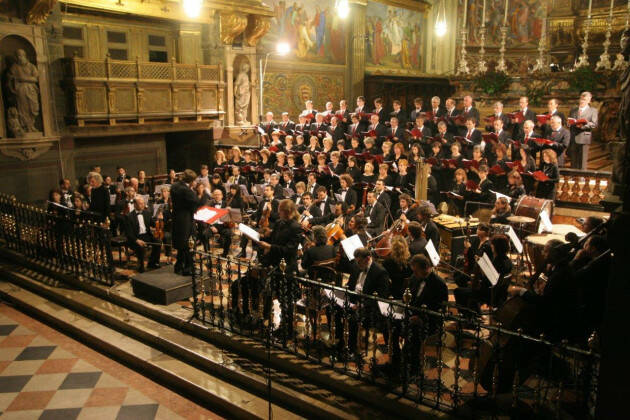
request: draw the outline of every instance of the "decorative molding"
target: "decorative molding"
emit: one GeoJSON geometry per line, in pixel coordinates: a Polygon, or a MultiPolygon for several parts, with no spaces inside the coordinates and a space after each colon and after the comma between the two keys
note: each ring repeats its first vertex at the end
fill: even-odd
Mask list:
{"type": "Polygon", "coordinates": [[[430,10],[432,6],[430,2],[422,0],[415,1],[403,0],[373,0],[390,6],[392,6],[406,9],[419,11],[425,13],[430,10]]]}
{"type": "Polygon", "coordinates": [[[30,139],[26,138],[14,139],[4,139],[0,140],[0,153],[6,156],[15,158],[21,161],[33,160],[50,150],[54,143],[59,141],[59,137],[53,137],[49,138],[42,138],[30,139]]]}
{"type": "Polygon", "coordinates": [[[246,44],[252,47],[255,47],[260,39],[268,32],[271,23],[269,18],[258,15],[249,15],[248,20],[245,36],[246,44]]]}
{"type": "Polygon", "coordinates": [[[246,29],[248,22],[247,16],[235,13],[220,13],[220,26],[221,30],[220,33],[221,41],[225,44],[231,45],[236,37],[240,35],[246,29]]]}
{"type": "Polygon", "coordinates": [[[26,18],[26,23],[39,25],[44,23],[51,12],[53,8],[57,2],[57,0],[36,0],[32,6],[27,13],[26,18]]]}

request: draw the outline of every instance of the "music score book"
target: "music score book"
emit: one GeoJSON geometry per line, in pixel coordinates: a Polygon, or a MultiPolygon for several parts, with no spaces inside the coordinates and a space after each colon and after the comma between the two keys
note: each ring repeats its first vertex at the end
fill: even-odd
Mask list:
{"type": "Polygon", "coordinates": [[[354,260],[354,253],[356,249],[364,247],[364,245],[361,240],[359,236],[355,234],[352,236],[341,241],[342,247],[349,261],[354,260]]]}
{"type": "Polygon", "coordinates": [[[249,226],[242,223],[239,223],[238,228],[241,233],[245,235],[253,241],[256,242],[260,242],[260,234],[255,230],[249,226]]]}
{"type": "Polygon", "coordinates": [[[514,244],[515,248],[519,254],[523,252],[523,247],[522,243],[516,234],[512,226],[511,225],[507,233],[508,236],[512,242],[514,244]]]}
{"type": "Polygon", "coordinates": [[[431,239],[426,243],[425,250],[426,250],[433,265],[434,266],[438,266],[438,265],[440,261],[440,257],[434,246],[431,239]]]}
{"type": "Polygon", "coordinates": [[[477,260],[477,263],[485,276],[486,276],[492,285],[493,287],[498,283],[499,275],[489,258],[487,254],[484,252],[483,256],[477,260]]]}

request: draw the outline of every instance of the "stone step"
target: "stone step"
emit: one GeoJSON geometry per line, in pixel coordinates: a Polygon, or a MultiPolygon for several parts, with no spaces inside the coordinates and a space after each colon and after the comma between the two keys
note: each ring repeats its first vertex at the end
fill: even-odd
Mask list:
{"type": "MultiPolygon", "coordinates": [[[[238,417],[267,417],[268,399],[267,378],[241,368],[238,357],[199,339],[195,338],[118,306],[77,290],[71,290],[44,284],[21,274],[13,273],[9,274],[0,267],[14,284],[0,283],[0,294],[31,313],[45,314],[46,320],[88,342],[101,350],[115,343],[117,349],[112,356],[117,356],[133,367],[152,373],[153,379],[167,386],[179,388],[178,383],[197,401],[213,401],[211,408],[221,407],[230,413],[236,403],[238,417]]],[[[353,414],[357,409],[350,404],[347,411],[311,397],[277,382],[278,372],[271,372],[272,381],[271,398],[273,402],[273,415],[278,418],[323,417],[338,419],[351,419],[374,413],[365,410],[357,415],[353,414]]]]}

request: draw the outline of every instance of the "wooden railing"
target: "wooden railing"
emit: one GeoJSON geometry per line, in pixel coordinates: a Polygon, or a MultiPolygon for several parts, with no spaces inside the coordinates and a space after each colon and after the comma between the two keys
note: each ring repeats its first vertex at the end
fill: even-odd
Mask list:
{"type": "Polygon", "coordinates": [[[65,62],[65,85],[69,90],[72,98],[68,121],[82,127],[89,122],[106,122],[112,126],[119,121],[129,121],[141,124],[146,120],[167,119],[176,123],[183,119],[200,121],[211,118],[221,118],[224,112],[223,95],[225,84],[221,65],[180,64],[175,62],[165,63],[130,61],[81,59],[76,57],[65,62]]]}
{"type": "Polygon", "coordinates": [[[559,206],[573,206],[588,209],[601,210],[600,203],[610,184],[612,172],[596,171],[592,171],[573,169],[561,169],[560,174],[560,179],[557,190],[556,201],[559,206]]]}

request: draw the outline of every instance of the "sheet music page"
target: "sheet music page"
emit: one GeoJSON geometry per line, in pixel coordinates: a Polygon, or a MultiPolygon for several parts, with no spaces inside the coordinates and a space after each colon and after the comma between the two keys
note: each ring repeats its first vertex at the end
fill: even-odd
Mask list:
{"type": "Polygon", "coordinates": [[[342,247],[348,259],[351,261],[354,259],[354,254],[355,250],[364,246],[359,236],[355,234],[355,235],[341,241],[342,247]]]}
{"type": "Polygon", "coordinates": [[[546,210],[543,210],[540,214],[541,223],[539,224],[538,233],[546,232],[551,233],[553,228],[553,225],[550,219],[549,215],[546,210]]]}
{"type": "Polygon", "coordinates": [[[425,248],[433,265],[434,266],[438,266],[439,262],[440,262],[440,257],[438,253],[435,248],[434,243],[433,245],[432,240],[429,240],[425,248]]]}
{"type": "Polygon", "coordinates": [[[204,222],[215,216],[218,213],[210,208],[206,207],[198,210],[194,215],[194,220],[196,220],[204,222]]]}
{"type": "Polygon", "coordinates": [[[330,289],[324,289],[323,291],[325,296],[330,300],[334,300],[335,304],[341,307],[345,306],[344,305],[345,299],[345,293],[341,291],[330,289]]]}
{"type": "Polygon", "coordinates": [[[489,190],[490,192],[495,194],[496,198],[498,199],[502,197],[507,199],[508,200],[508,204],[511,199],[510,197],[504,194],[491,190],[489,190]]]}
{"type": "Polygon", "coordinates": [[[483,255],[477,262],[484,275],[485,275],[494,287],[497,283],[499,278],[499,274],[494,267],[486,253],[483,254],[483,255]]]}
{"type": "Polygon", "coordinates": [[[514,245],[516,249],[519,254],[523,252],[523,247],[522,243],[516,234],[512,226],[510,224],[510,227],[507,233],[510,239],[514,245]]]}
{"type": "Polygon", "coordinates": [[[392,307],[392,315],[393,319],[403,319],[404,317],[404,310],[402,307],[398,306],[394,306],[386,302],[378,301],[378,306],[381,313],[384,317],[388,317],[389,315],[389,308],[392,307]]]}
{"type": "Polygon", "coordinates": [[[242,223],[239,223],[238,227],[239,231],[251,239],[256,242],[260,242],[260,234],[255,230],[249,226],[246,225],[242,223]]]}

